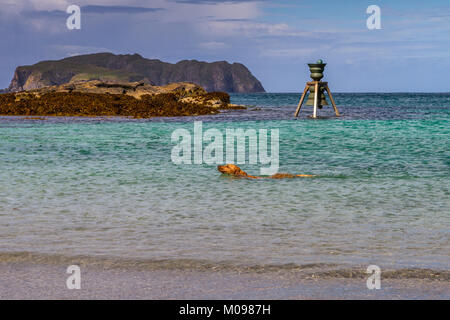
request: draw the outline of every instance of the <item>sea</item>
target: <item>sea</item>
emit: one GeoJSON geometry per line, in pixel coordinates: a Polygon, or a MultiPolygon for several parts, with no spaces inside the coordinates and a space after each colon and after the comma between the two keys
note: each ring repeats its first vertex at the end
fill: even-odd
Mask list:
{"type": "MultiPolygon", "coordinates": [[[[370,265],[377,265],[383,270],[435,270],[449,273],[450,265],[450,93],[334,93],[341,116],[335,118],[332,106],[323,106],[317,119],[311,119],[312,107],[303,106],[297,119],[293,115],[300,97],[299,93],[231,94],[232,103],[250,106],[245,110],[228,110],[216,115],[149,119],[78,117],[0,117],[0,261],[24,255],[49,259],[63,256],[147,262],[153,265],[204,268],[256,269],[261,271],[314,266],[318,270],[363,270],[370,265]],[[194,121],[202,123],[203,130],[216,129],[225,135],[227,129],[279,130],[279,172],[316,175],[312,178],[278,179],[240,179],[220,174],[215,163],[173,163],[172,152],[177,143],[171,137],[178,128],[194,134],[194,121]]],[[[251,175],[259,175],[263,164],[246,162],[238,165],[251,175]]]]}

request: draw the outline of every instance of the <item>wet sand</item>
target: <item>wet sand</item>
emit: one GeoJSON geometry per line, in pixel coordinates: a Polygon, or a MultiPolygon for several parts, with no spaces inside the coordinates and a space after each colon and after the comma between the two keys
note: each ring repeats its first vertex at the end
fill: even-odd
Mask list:
{"type": "Polygon", "coordinates": [[[81,290],[67,289],[66,280],[70,275],[65,272],[68,265],[21,263],[0,264],[0,299],[450,299],[450,281],[408,278],[400,279],[381,279],[381,290],[367,290],[365,278],[305,278],[297,272],[291,271],[265,272],[241,272],[226,270],[144,270],[121,268],[81,267],[81,290]]]}

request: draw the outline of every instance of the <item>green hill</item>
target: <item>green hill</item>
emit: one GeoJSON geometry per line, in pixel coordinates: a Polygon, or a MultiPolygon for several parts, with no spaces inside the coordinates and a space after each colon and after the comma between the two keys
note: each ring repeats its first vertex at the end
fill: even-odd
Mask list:
{"type": "Polygon", "coordinates": [[[239,63],[231,64],[225,61],[208,63],[194,60],[184,60],[174,64],[164,62],[154,59],[147,59],[137,54],[131,55],[115,55],[111,53],[98,53],[71,57],[55,61],[43,61],[30,66],[21,66],[17,67],[8,90],[12,92],[24,90],[36,89],[52,85],[58,85],[83,80],[95,80],[129,82],[140,81],[159,86],[174,82],[192,82],[200,85],[208,91],[243,92],[264,92],[264,88],[245,66],[239,63]]]}

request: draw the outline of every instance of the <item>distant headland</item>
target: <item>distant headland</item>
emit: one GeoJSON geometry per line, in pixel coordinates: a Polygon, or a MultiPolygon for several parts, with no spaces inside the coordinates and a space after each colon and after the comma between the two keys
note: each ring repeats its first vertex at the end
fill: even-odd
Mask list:
{"type": "Polygon", "coordinates": [[[137,54],[116,55],[111,53],[92,54],[75,56],[55,61],[42,61],[30,66],[20,66],[16,68],[13,78],[6,92],[14,92],[37,89],[45,87],[90,80],[125,82],[141,82],[152,85],[161,86],[176,82],[192,82],[201,86],[209,92],[220,91],[231,93],[244,93],[265,92],[262,85],[243,64],[237,63],[231,64],[225,61],[208,63],[195,60],[184,60],[173,64],[154,59],[147,59],[137,54]]]}

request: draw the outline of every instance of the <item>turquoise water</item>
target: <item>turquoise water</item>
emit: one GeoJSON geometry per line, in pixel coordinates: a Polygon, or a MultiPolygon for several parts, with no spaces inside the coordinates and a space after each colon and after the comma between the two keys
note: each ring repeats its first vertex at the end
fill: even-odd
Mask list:
{"type": "MultiPolygon", "coordinates": [[[[292,118],[299,94],[232,95],[232,102],[256,106],[245,111],[232,111],[213,116],[141,120],[81,118],[48,118],[44,120],[29,120],[19,117],[0,117],[0,252],[20,252],[117,257],[129,259],[169,260],[175,263],[181,259],[238,265],[333,263],[341,265],[363,265],[376,264],[382,267],[402,268],[417,267],[449,270],[450,242],[450,139],[450,94],[335,94],[343,118],[306,119],[311,107],[302,108],[300,119],[292,118]],[[215,165],[175,165],[171,160],[171,134],[175,129],[184,128],[192,132],[194,120],[202,120],[204,129],[216,128],[223,132],[228,128],[280,129],[280,172],[316,174],[313,179],[258,180],[236,179],[220,175],[215,165]]],[[[259,174],[260,165],[242,164],[242,168],[251,174],[259,174]]],[[[327,106],[319,114],[331,117],[332,109],[327,106]]]]}

